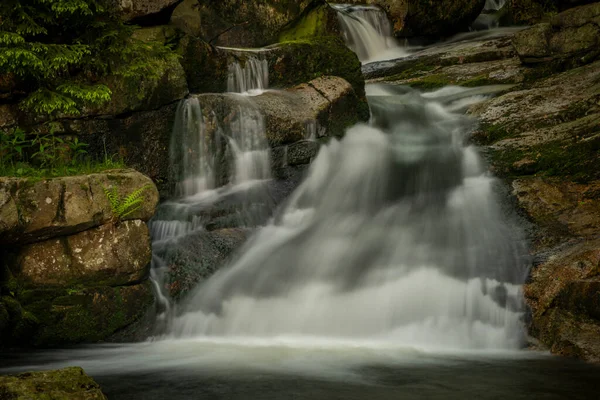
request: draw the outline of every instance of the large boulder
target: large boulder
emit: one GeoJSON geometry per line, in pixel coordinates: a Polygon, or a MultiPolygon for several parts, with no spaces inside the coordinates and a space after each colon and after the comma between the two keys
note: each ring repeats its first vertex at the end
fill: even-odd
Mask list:
{"type": "Polygon", "coordinates": [[[44,399],[77,400],[107,400],[106,396],[102,392],[100,386],[79,367],[71,367],[54,371],[30,372],[13,375],[0,376],[0,397],[4,399],[44,399]]]}
{"type": "Polygon", "coordinates": [[[181,0],[113,0],[116,4],[120,12],[121,17],[124,21],[128,21],[150,17],[173,6],[181,0]]]}
{"type": "Polygon", "coordinates": [[[11,346],[25,347],[29,346],[48,347],[84,343],[91,343],[104,340],[119,330],[125,328],[141,318],[153,303],[154,299],[153,290],[149,281],[135,285],[114,287],[104,286],[92,287],[48,288],[24,289],[15,291],[15,297],[7,296],[2,297],[0,302],[10,306],[10,323],[7,330],[0,332],[2,340],[0,347],[11,346]]]}
{"type": "Polygon", "coordinates": [[[141,219],[114,224],[108,224],[70,236],[63,236],[25,246],[19,250],[14,263],[8,266],[19,286],[26,288],[74,287],[78,285],[107,286],[123,286],[139,282],[147,276],[151,258],[150,239],[147,226],[141,219]]]}
{"type": "Polygon", "coordinates": [[[508,0],[501,13],[501,22],[506,25],[532,25],[549,19],[558,12],[577,6],[595,2],[597,0],[508,0]]]}
{"type": "Polygon", "coordinates": [[[109,200],[104,189],[116,188],[118,193],[122,198],[144,187],[142,204],[138,210],[124,217],[128,220],[140,219],[146,221],[152,217],[158,202],[158,193],[155,186],[149,178],[133,170],[115,170],[102,173],[79,176],[56,178],[36,181],[25,178],[14,178],[0,177],[0,215],[2,219],[0,223],[0,244],[37,242],[54,237],[77,233],[112,221],[115,217],[109,200]]]}
{"type": "Polygon", "coordinates": [[[549,22],[536,25],[515,35],[513,41],[514,46],[519,56],[523,62],[527,64],[554,61],[560,61],[574,65],[579,65],[591,62],[600,56],[600,2],[585,6],[577,7],[563,12],[552,17],[549,22]]]}
{"type": "Polygon", "coordinates": [[[299,15],[310,0],[298,0],[281,2],[277,0],[251,1],[243,0],[230,0],[212,1],[184,0],[173,12],[171,23],[186,34],[198,37],[213,45],[233,47],[257,47],[275,43],[279,29],[299,15]]]}

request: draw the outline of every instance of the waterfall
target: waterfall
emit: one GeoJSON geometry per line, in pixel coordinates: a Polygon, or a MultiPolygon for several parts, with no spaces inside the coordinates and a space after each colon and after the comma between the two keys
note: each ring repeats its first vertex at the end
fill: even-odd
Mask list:
{"type": "Polygon", "coordinates": [[[486,2],[484,8],[485,11],[497,11],[503,8],[506,3],[506,0],[486,0],[486,2]]]}
{"type": "Polygon", "coordinates": [[[268,88],[269,84],[269,80],[268,63],[266,59],[260,59],[255,56],[249,56],[242,65],[242,61],[235,61],[230,64],[228,68],[228,73],[227,92],[242,93],[254,92],[259,93],[268,88]]]}
{"type": "Polygon", "coordinates": [[[408,88],[377,85],[367,88],[373,117],[370,125],[360,124],[350,129],[341,141],[334,140],[322,148],[304,182],[274,219],[251,239],[234,262],[197,288],[184,304],[184,312],[171,322],[171,336],[180,337],[321,338],[329,340],[382,341],[420,347],[479,349],[517,348],[523,341],[521,287],[527,271],[525,252],[517,231],[510,226],[495,197],[495,180],[487,174],[475,148],[464,145],[464,138],[473,124],[469,118],[455,112],[483,98],[485,91],[452,87],[424,95],[408,88]]]}
{"type": "Polygon", "coordinates": [[[393,30],[386,13],[381,9],[377,7],[367,6],[355,6],[340,4],[334,4],[333,6],[337,11],[339,20],[344,38],[348,47],[352,49],[363,63],[386,60],[404,57],[408,54],[403,49],[399,47],[393,35],[393,30]]]}
{"type": "Polygon", "coordinates": [[[170,147],[170,168],[172,181],[176,183],[176,198],[161,204],[155,217],[150,223],[151,235],[153,242],[153,254],[151,278],[158,294],[159,317],[157,331],[162,331],[174,314],[167,288],[174,250],[181,246],[190,246],[186,238],[206,230],[207,212],[217,204],[227,201],[237,206],[234,216],[239,226],[252,225],[264,216],[264,208],[270,206],[269,199],[261,188],[261,183],[271,179],[270,150],[267,140],[264,117],[249,94],[223,94],[226,104],[232,104],[225,117],[219,117],[216,110],[207,110],[203,113],[200,97],[191,97],[182,101],[178,107],[170,147]]]}

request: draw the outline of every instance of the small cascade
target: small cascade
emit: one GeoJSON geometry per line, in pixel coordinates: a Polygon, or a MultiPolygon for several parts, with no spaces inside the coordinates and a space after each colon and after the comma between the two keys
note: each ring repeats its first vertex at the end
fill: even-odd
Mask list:
{"type": "Polygon", "coordinates": [[[228,92],[237,93],[248,93],[259,94],[268,88],[269,84],[269,78],[268,63],[266,59],[261,59],[253,55],[248,57],[244,62],[240,61],[234,61],[229,66],[227,89],[228,92]]]}
{"type": "Polygon", "coordinates": [[[358,56],[363,63],[393,59],[404,57],[408,54],[398,44],[393,35],[393,30],[386,13],[381,8],[370,6],[359,6],[340,4],[334,4],[333,6],[338,12],[338,17],[346,43],[358,56]]]}
{"type": "Polygon", "coordinates": [[[214,154],[208,148],[209,142],[207,136],[201,108],[198,99],[193,97],[181,102],[178,107],[170,145],[170,151],[171,179],[178,184],[176,194],[184,196],[189,196],[215,187],[214,166],[214,154]]]}
{"type": "Polygon", "coordinates": [[[484,8],[482,12],[472,24],[472,29],[477,31],[494,29],[500,27],[500,15],[499,11],[505,6],[507,0],[486,0],[484,8]]]}
{"type": "Polygon", "coordinates": [[[507,0],[486,0],[485,6],[484,7],[484,11],[497,11],[501,9],[505,6],[507,0]]]}

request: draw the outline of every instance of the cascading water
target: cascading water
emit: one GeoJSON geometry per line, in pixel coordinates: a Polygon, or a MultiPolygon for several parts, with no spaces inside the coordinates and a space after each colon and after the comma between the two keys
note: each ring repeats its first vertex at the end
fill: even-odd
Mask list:
{"type": "MultiPolygon", "coordinates": [[[[237,223],[241,226],[254,224],[257,219],[263,218],[264,210],[257,211],[252,202],[258,201],[263,208],[269,201],[260,185],[271,178],[270,152],[266,137],[264,117],[250,97],[268,87],[268,67],[265,62],[253,57],[247,57],[244,68],[237,61],[230,65],[228,86],[230,92],[240,92],[240,94],[225,94],[233,106],[226,118],[220,119],[212,112],[203,114],[199,97],[192,97],[181,102],[178,108],[170,146],[171,181],[176,182],[176,200],[167,201],[160,206],[156,216],[150,223],[153,246],[153,262],[151,277],[157,289],[159,304],[164,311],[158,320],[165,322],[173,315],[169,297],[164,289],[168,279],[169,264],[166,260],[177,246],[185,246],[185,238],[195,233],[205,230],[206,219],[205,212],[218,203],[235,197],[237,223]],[[212,127],[209,133],[208,125],[212,127]]],[[[165,327],[158,324],[158,332],[165,327]]]]}
{"type": "Polygon", "coordinates": [[[489,11],[497,11],[503,8],[506,3],[506,0],[486,0],[485,7],[484,5],[484,10],[489,11]]]}
{"type": "Polygon", "coordinates": [[[505,6],[507,0],[486,0],[484,8],[482,12],[472,24],[472,29],[477,30],[488,30],[500,27],[500,15],[499,11],[505,6]]]}
{"type": "Polygon", "coordinates": [[[393,59],[404,57],[408,54],[403,49],[399,47],[393,35],[393,30],[386,13],[379,7],[336,4],[332,5],[338,12],[338,17],[346,43],[357,55],[363,63],[393,59]]]}
{"type": "Polygon", "coordinates": [[[246,93],[253,92],[256,94],[261,92],[268,88],[269,82],[268,63],[266,59],[261,59],[253,55],[247,57],[243,63],[240,61],[234,61],[229,66],[227,89],[228,92],[239,93],[246,93]]]}
{"type": "Polygon", "coordinates": [[[170,334],[175,337],[205,336],[234,337],[317,337],[326,339],[390,341],[407,345],[453,348],[513,348],[521,345],[521,284],[527,272],[520,243],[510,238],[514,233],[506,223],[494,196],[494,180],[486,173],[474,148],[463,146],[464,137],[471,125],[469,118],[449,111],[481,100],[480,95],[460,88],[451,88],[423,95],[407,88],[371,86],[368,91],[372,112],[372,124],[354,126],[343,140],[332,142],[321,150],[306,180],[294,194],[285,208],[248,243],[235,262],[198,287],[185,306],[185,312],[173,321],[170,334]]]}

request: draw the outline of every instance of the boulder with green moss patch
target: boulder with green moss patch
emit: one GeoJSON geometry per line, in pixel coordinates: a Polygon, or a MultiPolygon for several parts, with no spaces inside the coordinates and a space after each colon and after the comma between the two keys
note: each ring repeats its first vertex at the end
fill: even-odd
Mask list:
{"type": "Polygon", "coordinates": [[[183,32],[216,46],[241,47],[259,47],[274,43],[281,28],[290,21],[297,17],[311,0],[224,0],[207,2],[194,0],[185,0],[175,10],[171,19],[171,23],[183,32]]]}
{"type": "Polygon", "coordinates": [[[518,55],[524,63],[557,62],[571,66],[581,65],[591,62],[600,57],[600,3],[594,3],[589,5],[573,8],[554,16],[546,23],[536,25],[529,29],[519,32],[514,36],[513,43],[518,55]]]}
{"type": "Polygon", "coordinates": [[[0,376],[0,398],[10,400],[27,399],[80,400],[106,400],[106,396],[102,392],[100,386],[79,367],[70,367],[63,369],[54,371],[32,372],[23,373],[15,375],[0,376]]]}
{"type": "Polygon", "coordinates": [[[152,217],[158,202],[158,193],[155,186],[149,178],[133,170],[115,170],[96,174],[38,180],[23,178],[14,178],[0,177],[0,211],[3,221],[0,225],[0,243],[25,243],[41,241],[54,237],[72,234],[104,224],[112,220],[114,216],[109,200],[103,190],[115,187],[122,198],[137,190],[145,187],[140,208],[125,219],[140,219],[146,221],[152,217]]]}
{"type": "Polygon", "coordinates": [[[42,288],[21,290],[16,295],[25,315],[35,319],[36,324],[20,331],[13,332],[13,345],[46,347],[82,343],[91,343],[104,340],[117,331],[128,326],[143,316],[154,300],[151,284],[147,282],[131,286],[110,287],[106,286],[85,288],[80,286],[67,289],[50,289],[42,288]]]}

